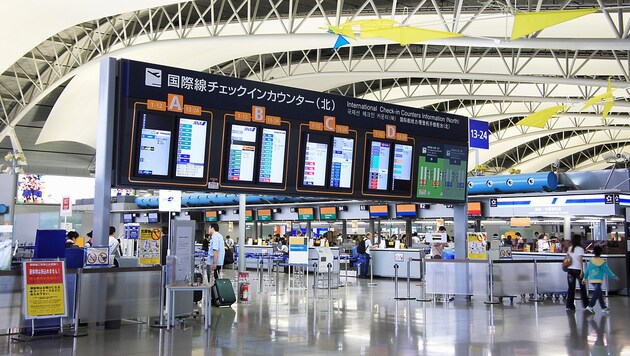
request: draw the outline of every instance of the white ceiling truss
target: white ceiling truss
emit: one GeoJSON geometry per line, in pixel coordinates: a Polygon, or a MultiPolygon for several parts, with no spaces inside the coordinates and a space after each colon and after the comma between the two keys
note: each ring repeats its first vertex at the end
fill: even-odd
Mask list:
{"type": "MultiPolygon", "coordinates": [[[[69,135],[63,142],[35,144],[59,98],[67,94],[64,89],[81,74],[81,69],[106,56],[124,55],[125,50],[137,49],[134,59],[143,60],[142,52],[177,42],[193,48],[200,39],[228,39],[234,47],[206,58],[193,51],[179,53],[182,65],[220,74],[453,113],[488,121],[491,133],[490,150],[479,152],[480,164],[488,165],[490,173],[504,173],[513,168],[529,171],[547,170],[551,162],[558,160],[561,170],[601,169],[612,165],[603,158],[609,152],[630,153],[629,109],[630,85],[630,6],[617,1],[562,1],[558,2],[497,0],[412,1],[358,0],[206,0],[188,1],[104,17],[77,24],[57,33],[50,33],[45,41],[33,44],[32,48],[0,74],[0,149],[23,149],[29,161],[31,171],[48,172],[65,165],[69,173],[87,173],[93,162],[94,149],[69,135]],[[351,46],[332,51],[335,36],[325,34],[327,24],[338,25],[346,21],[367,18],[394,19],[402,24],[461,33],[467,37],[401,46],[384,39],[351,40],[351,46]],[[598,12],[515,41],[508,41],[514,12],[598,8],[598,12]],[[543,130],[515,125],[520,119],[536,111],[555,105],[569,105],[569,111],[549,121],[543,130]],[[607,121],[601,122],[601,106],[594,106],[581,113],[580,108],[590,97],[604,93],[609,77],[615,92],[615,104],[607,121]],[[253,48],[238,49],[239,43],[248,43],[253,37],[259,45],[253,48]]],[[[469,168],[474,166],[475,154],[471,151],[469,168]]],[[[177,64],[178,58],[174,57],[167,64],[177,64]]],[[[211,47],[196,51],[212,51],[211,47]]]]}

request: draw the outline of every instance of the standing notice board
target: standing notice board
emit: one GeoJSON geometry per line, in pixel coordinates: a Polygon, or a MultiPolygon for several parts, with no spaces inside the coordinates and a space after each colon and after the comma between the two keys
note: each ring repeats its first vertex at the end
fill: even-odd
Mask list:
{"type": "Polygon", "coordinates": [[[23,295],[24,315],[25,319],[41,319],[67,316],[65,285],[66,281],[65,274],[65,265],[64,261],[27,261],[22,263],[23,277],[23,295]]]}
{"type": "Polygon", "coordinates": [[[431,111],[306,90],[127,60],[118,60],[119,77],[116,98],[119,109],[115,122],[114,185],[121,186],[206,191],[211,190],[295,196],[337,197],[407,201],[461,202],[465,199],[468,150],[468,118],[448,113],[431,111]]]}
{"type": "Polygon", "coordinates": [[[296,265],[304,265],[309,263],[308,256],[308,239],[304,237],[289,237],[289,264],[296,265]]]}
{"type": "Polygon", "coordinates": [[[486,232],[468,232],[467,235],[468,259],[486,259],[486,232]]]}
{"type": "Polygon", "coordinates": [[[160,264],[160,252],[161,230],[156,228],[150,229],[144,228],[140,230],[140,242],[138,254],[139,260],[139,265],[156,265],[160,264]]]}

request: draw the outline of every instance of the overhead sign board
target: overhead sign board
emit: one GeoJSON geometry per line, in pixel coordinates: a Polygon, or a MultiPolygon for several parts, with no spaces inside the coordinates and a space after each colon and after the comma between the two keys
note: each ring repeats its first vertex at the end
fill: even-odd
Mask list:
{"type": "Polygon", "coordinates": [[[468,147],[468,119],[459,115],[424,110],[305,90],[120,59],[117,101],[121,109],[116,119],[115,185],[119,186],[206,191],[215,189],[228,192],[248,192],[302,196],[339,197],[409,201],[463,201],[465,197],[468,147]]]}
{"type": "Polygon", "coordinates": [[[488,122],[471,119],[469,121],[469,136],[470,148],[474,148],[489,149],[489,129],[488,122]]]}

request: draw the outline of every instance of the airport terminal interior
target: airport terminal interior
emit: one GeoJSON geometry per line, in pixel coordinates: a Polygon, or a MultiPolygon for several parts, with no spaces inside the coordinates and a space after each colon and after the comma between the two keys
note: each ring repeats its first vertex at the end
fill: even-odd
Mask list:
{"type": "Polygon", "coordinates": [[[59,1],[43,3],[32,0],[0,4],[6,18],[0,25],[4,45],[0,63],[0,355],[337,355],[630,355],[630,241],[629,99],[630,95],[630,5],[620,1],[593,0],[539,1],[486,0],[418,1],[386,0],[112,0],[102,3],[59,1]]]}

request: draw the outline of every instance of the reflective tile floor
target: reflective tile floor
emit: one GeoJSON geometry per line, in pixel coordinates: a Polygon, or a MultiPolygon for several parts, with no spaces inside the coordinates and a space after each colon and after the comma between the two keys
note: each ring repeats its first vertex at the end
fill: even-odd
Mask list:
{"type": "MultiPolygon", "coordinates": [[[[297,355],[482,355],[630,355],[629,299],[623,296],[609,297],[610,315],[605,315],[597,306],[595,316],[583,311],[567,312],[561,299],[536,303],[515,299],[512,305],[507,299],[500,304],[490,306],[474,297],[471,301],[456,299],[450,302],[421,302],[414,300],[395,300],[394,283],[390,280],[376,279],[377,286],[368,286],[369,280],[350,280],[352,285],[332,290],[330,300],[326,289],[320,289],[315,299],[311,290],[285,290],[287,276],[280,274],[279,297],[274,286],[264,286],[261,293],[257,290],[258,281],[252,281],[252,302],[247,305],[235,305],[231,308],[212,308],[211,328],[205,332],[201,318],[187,319],[169,331],[126,322],[119,329],[107,330],[90,327],[86,337],[40,340],[29,342],[14,342],[7,336],[0,337],[0,355],[297,355]]],[[[420,297],[420,288],[412,280],[412,296],[420,297]]],[[[401,281],[399,293],[406,296],[406,284],[401,281]]]]}

